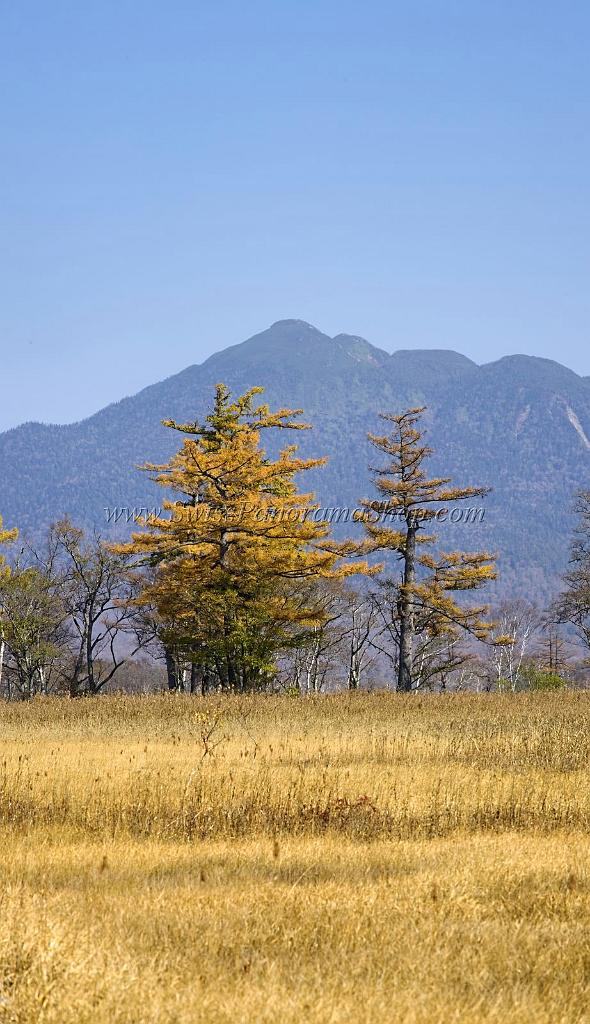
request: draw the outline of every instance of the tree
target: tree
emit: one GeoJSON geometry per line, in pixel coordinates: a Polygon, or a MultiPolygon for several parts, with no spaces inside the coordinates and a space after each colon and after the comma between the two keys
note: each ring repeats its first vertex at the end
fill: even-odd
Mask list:
{"type": "Polygon", "coordinates": [[[531,648],[542,622],[541,615],[535,606],[521,599],[503,601],[496,610],[494,617],[496,621],[492,635],[505,638],[506,642],[489,647],[494,677],[499,688],[508,688],[514,693],[518,688],[525,658],[531,653],[531,648]]]}
{"type": "Polygon", "coordinates": [[[580,491],[574,510],[578,518],[570,549],[570,568],[564,576],[565,588],[553,606],[551,616],[556,623],[569,624],[573,626],[578,636],[587,648],[590,648],[590,491],[580,491]]]}
{"type": "Polygon", "coordinates": [[[356,690],[360,688],[363,676],[375,656],[375,651],[371,642],[377,617],[377,611],[373,602],[369,596],[350,592],[348,596],[345,622],[346,628],[343,638],[347,663],[347,685],[349,690],[356,690]]]}
{"type": "MultiPolygon", "coordinates": [[[[3,625],[3,610],[1,600],[0,602],[0,687],[1,689],[5,652],[5,639],[3,625]]],[[[0,515],[0,545],[12,542],[18,537],[18,529],[7,530],[3,528],[3,521],[0,515]]],[[[10,569],[6,562],[4,554],[0,551],[0,589],[8,579],[10,574],[10,569]]]]}
{"type": "MultiPolygon", "coordinates": [[[[414,613],[414,641],[413,645],[414,689],[432,687],[438,681],[444,691],[451,675],[472,660],[472,654],[461,643],[460,632],[447,615],[441,615],[436,608],[417,604],[414,613]]],[[[384,579],[370,596],[375,610],[376,627],[370,644],[389,660],[394,678],[398,676],[400,661],[402,614],[403,606],[400,595],[400,581],[393,579],[384,579]]]]}
{"type": "Polygon", "coordinates": [[[557,676],[562,676],[567,673],[572,655],[570,646],[562,634],[561,624],[550,621],[543,621],[542,629],[534,659],[537,667],[542,672],[557,676]]]}
{"type": "MultiPolygon", "coordinates": [[[[10,529],[4,529],[2,517],[0,514],[0,545],[2,545],[13,542],[18,536],[18,531],[16,528],[10,529]]],[[[5,578],[9,575],[10,571],[4,554],[0,551],[0,579],[5,578]]]]}
{"type": "Polygon", "coordinates": [[[329,678],[332,684],[343,683],[350,691],[359,689],[366,672],[375,658],[375,650],[371,643],[376,615],[370,596],[343,585],[322,580],[316,597],[324,602],[324,617],[321,623],[314,627],[307,643],[296,650],[289,666],[291,673],[288,679],[303,693],[316,693],[324,689],[329,678]]]}
{"type": "Polygon", "coordinates": [[[436,536],[423,532],[425,524],[431,523],[439,515],[442,506],[487,494],[488,487],[452,487],[450,478],[427,478],[423,467],[432,450],[424,444],[424,433],[418,426],[424,408],[413,408],[401,414],[382,414],[381,418],[392,425],[390,433],[383,435],[369,434],[369,439],[376,450],[387,456],[387,465],[372,470],[380,498],[361,502],[365,510],[362,518],[368,539],[363,551],[390,552],[401,561],[401,575],[397,585],[397,597],[399,625],[399,657],[397,687],[399,691],[410,691],[418,685],[415,658],[416,623],[418,614],[430,617],[429,631],[435,636],[451,628],[483,640],[489,636],[491,624],[485,620],[487,606],[465,606],[452,596],[458,592],[476,590],[496,577],[493,556],[488,553],[442,552],[435,555],[428,550],[436,542],[436,536]]]}
{"type": "Polygon", "coordinates": [[[66,518],[52,525],[49,532],[46,548],[43,554],[36,553],[36,558],[47,575],[56,577],[70,628],[70,642],[73,658],[69,673],[69,692],[72,697],[85,693],[92,695],[99,693],[113,678],[122,665],[140,649],[142,642],[136,640],[135,620],[137,612],[131,602],[136,588],[136,581],[128,566],[128,558],[109,549],[97,534],[88,541],[82,529],[74,525],[66,518]],[[122,653],[123,633],[134,638],[126,653],[122,653]]]}
{"type": "Polygon", "coordinates": [[[163,424],[185,436],[181,448],[166,465],[146,465],[159,484],[175,493],[177,501],[163,501],[169,516],[152,517],[143,531],[133,534],[132,542],[116,546],[115,550],[157,570],[152,582],[144,585],[138,604],[155,609],[170,663],[180,654],[224,688],[246,690],[266,685],[276,670],[276,656],[308,642],[316,626],[325,620],[325,607],[307,584],[320,579],[336,579],[370,571],[365,562],[345,560],[354,547],[330,540],[328,523],[317,521],[311,495],[298,493],[295,476],[324,463],[324,459],[300,459],[295,444],[283,448],[276,459],[270,458],[261,446],[261,431],[309,429],[298,420],[301,410],[282,409],[272,413],[267,405],[255,403],[263,388],[253,388],[235,400],[221,383],[216,389],[213,409],[203,423],[178,424],[170,419],[163,424]]]}
{"type": "Polygon", "coordinates": [[[322,692],[329,680],[334,682],[340,679],[342,666],[342,642],[346,627],[345,617],[346,605],[343,595],[343,588],[339,581],[317,580],[303,586],[299,585],[302,600],[309,600],[309,595],[305,594],[306,587],[310,587],[313,592],[311,597],[321,610],[321,617],[315,625],[309,629],[306,642],[296,646],[283,657],[280,664],[282,685],[306,695],[322,692]]]}
{"type": "Polygon", "coordinates": [[[59,686],[63,676],[64,660],[68,643],[67,611],[54,579],[37,568],[30,566],[22,567],[17,564],[9,575],[5,576],[0,592],[2,607],[2,626],[7,662],[8,687],[7,695],[10,699],[13,680],[17,692],[21,698],[29,698],[38,693],[46,694],[59,686]]]}

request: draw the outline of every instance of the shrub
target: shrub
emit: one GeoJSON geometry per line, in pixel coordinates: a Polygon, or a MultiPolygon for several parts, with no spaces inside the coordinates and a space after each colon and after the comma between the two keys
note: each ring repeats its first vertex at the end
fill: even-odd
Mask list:
{"type": "Polygon", "coordinates": [[[534,691],[554,691],[566,688],[567,684],[566,680],[556,672],[538,668],[531,665],[522,670],[520,683],[522,688],[534,691]]]}

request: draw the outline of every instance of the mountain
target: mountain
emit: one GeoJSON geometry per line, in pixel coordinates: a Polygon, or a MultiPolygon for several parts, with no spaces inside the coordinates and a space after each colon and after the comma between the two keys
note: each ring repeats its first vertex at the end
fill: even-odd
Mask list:
{"type": "Polygon", "coordinates": [[[28,423],[0,435],[0,512],[6,522],[34,534],[65,512],[81,523],[108,531],[104,509],[153,507],[161,503],[162,491],[135,467],[146,461],[165,461],[178,445],[180,436],[160,425],[163,417],[188,422],[206,414],[215,384],[221,381],[240,392],[253,385],[264,385],[269,404],[302,408],[313,429],[298,436],[303,453],[329,455],[328,467],[314,472],[313,485],[323,505],[345,507],[372,493],[367,466],[376,459],[366,440],[367,430],[379,430],[378,413],[425,404],[433,471],[454,477],[460,484],[488,484],[494,489],[485,502],[484,522],[445,527],[444,543],[499,551],[503,591],[545,600],[565,566],[572,523],[571,506],[577,489],[590,487],[590,381],[551,360],[515,355],[481,366],[450,350],[402,350],[389,354],[360,337],[343,334],[331,338],[301,320],[283,320],[255,336],[107,408],[81,422],[63,426],[28,423]]]}

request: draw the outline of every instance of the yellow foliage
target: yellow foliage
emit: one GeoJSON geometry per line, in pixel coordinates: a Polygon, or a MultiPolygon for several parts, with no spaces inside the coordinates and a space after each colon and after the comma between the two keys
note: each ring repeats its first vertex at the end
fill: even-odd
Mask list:
{"type": "MultiPolygon", "coordinates": [[[[11,530],[3,528],[3,521],[0,515],[0,545],[13,542],[18,536],[18,529],[11,529],[11,530]]],[[[9,571],[5,557],[0,550],[0,580],[8,575],[9,571]]]]}
{"type": "Polygon", "coordinates": [[[494,556],[487,552],[438,551],[434,554],[425,549],[436,545],[437,534],[424,532],[425,524],[430,530],[438,511],[450,502],[459,502],[488,493],[489,488],[476,486],[452,487],[450,478],[428,477],[423,464],[433,451],[423,441],[424,434],[418,425],[425,408],[413,408],[401,414],[383,414],[382,418],[393,426],[390,434],[382,435],[370,434],[369,439],[377,450],[387,456],[386,464],[373,472],[379,499],[365,499],[361,504],[370,514],[363,521],[368,540],[365,549],[383,553],[389,551],[399,558],[403,566],[399,591],[402,644],[399,681],[400,688],[411,689],[411,650],[413,635],[418,630],[417,617],[421,614],[425,628],[431,635],[444,634],[455,636],[464,630],[481,640],[488,639],[493,623],[486,621],[487,606],[468,606],[451,596],[458,592],[477,590],[496,578],[494,556]],[[398,526],[383,525],[388,519],[397,521],[398,526]]]}
{"type": "Polygon", "coordinates": [[[309,494],[299,494],[294,476],[323,464],[325,460],[300,458],[294,445],[285,446],[276,458],[268,457],[260,442],[263,429],[308,429],[296,419],[300,412],[284,409],[270,413],[268,406],[254,404],[262,388],[254,388],[233,401],[225,385],[217,385],[213,411],[202,425],[165,421],[166,425],[186,435],[181,448],[166,465],[147,465],[159,484],[172,490],[178,500],[163,502],[169,515],[151,519],[146,529],[133,535],[133,541],[116,549],[134,555],[157,570],[152,582],[143,589],[142,602],[153,604],[179,644],[234,662],[250,658],[252,667],[268,665],[277,650],[295,641],[297,632],[315,625],[324,613],[313,599],[301,600],[306,586],[318,580],[332,580],[370,571],[364,561],[346,562],[348,547],[331,543],[329,524],[315,516],[318,506],[309,494]]]}

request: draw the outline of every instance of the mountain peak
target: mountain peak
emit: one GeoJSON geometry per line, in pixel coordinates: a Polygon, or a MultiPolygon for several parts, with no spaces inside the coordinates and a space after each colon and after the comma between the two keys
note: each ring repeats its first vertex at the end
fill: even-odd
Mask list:
{"type": "Polygon", "coordinates": [[[212,355],[203,365],[217,366],[221,369],[229,363],[233,365],[237,362],[248,365],[253,368],[260,365],[264,366],[278,358],[286,362],[308,358],[318,351],[332,346],[332,340],[317,328],[303,320],[285,319],[276,322],[266,329],[237,344],[212,355]]]}
{"type": "Polygon", "coordinates": [[[281,319],[273,323],[268,329],[270,331],[295,328],[304,329],[317,333],[321,333],[317,327],[302,319],[287,318],[285,319],[281,319]]]}

